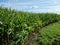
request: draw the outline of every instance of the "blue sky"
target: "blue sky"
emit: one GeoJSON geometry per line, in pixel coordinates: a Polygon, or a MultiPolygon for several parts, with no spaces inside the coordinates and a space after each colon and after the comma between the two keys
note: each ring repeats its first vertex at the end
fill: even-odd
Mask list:
{"type": "Polygon", "coordinates": [[[56,13],[60,13],[60,0],[0,0],[0,6],[4,7],[8,7],[9,8],[18,10],[23,11],[36,12],[49,12],[56,13]]]}

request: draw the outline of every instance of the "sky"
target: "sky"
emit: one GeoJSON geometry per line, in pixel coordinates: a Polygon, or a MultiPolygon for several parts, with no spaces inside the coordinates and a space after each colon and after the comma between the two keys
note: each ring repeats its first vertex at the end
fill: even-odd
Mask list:
{"type": "Polygon", "coordinates": [[[47,12],[56,13],[60,13],[60,0],[0,0],[0,6],[9,8],[21,11],[25,11],[34,12],[47,12]]]}

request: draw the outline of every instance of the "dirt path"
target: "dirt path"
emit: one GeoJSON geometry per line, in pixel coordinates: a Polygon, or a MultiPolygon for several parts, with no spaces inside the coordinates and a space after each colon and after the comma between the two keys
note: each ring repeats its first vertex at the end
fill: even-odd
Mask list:
{"type": "Polygon", "coordinates": [[[41,28],[36,29],[30,36],[29,36],[27,40],[26,40],[24,45],[38,45],[37,39],[38,37],[38,30],[41,28]]]}
{"type": "MultiPolygon", "coordinates": [[[[23,45],[38,45],[38,44],[37,40],[40,35],[39,34],[39,30],[43,29],[41,28],[37,28],[28,38],[25,42],[25,44],[23,45]]],[[[45,28],[46,28],[51,25],[55,24],[56,23],[51,23],[53,24],[50,24],[46,26],[42,27],[45,28]]]]}

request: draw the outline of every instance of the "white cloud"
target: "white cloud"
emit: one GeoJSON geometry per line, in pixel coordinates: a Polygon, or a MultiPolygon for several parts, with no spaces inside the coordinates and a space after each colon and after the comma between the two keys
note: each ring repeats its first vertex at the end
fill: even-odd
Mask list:
{"type": "Polygon", "coordinates": [[[53,4],[60,4],[60,0],[50,0],[54,3],[51,4],[55,3],[53,4]]]}
{"type": "Polygon", "coordinates": [[[48,12],[51,12],[60,13],[60,6],[51,6],[48,8],[48,12]]]}

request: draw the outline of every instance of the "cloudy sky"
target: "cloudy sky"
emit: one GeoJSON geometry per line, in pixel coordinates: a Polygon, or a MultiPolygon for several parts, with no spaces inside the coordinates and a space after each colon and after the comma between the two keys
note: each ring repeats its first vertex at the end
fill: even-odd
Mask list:
{"type": "Polygon", "coordinates": [[[47,12],[60,13],[60,0],[0,0],[0,6],[4,7],[8,7],[9,8],[18,10],[23,11],[36,12],[47,12]]]}

